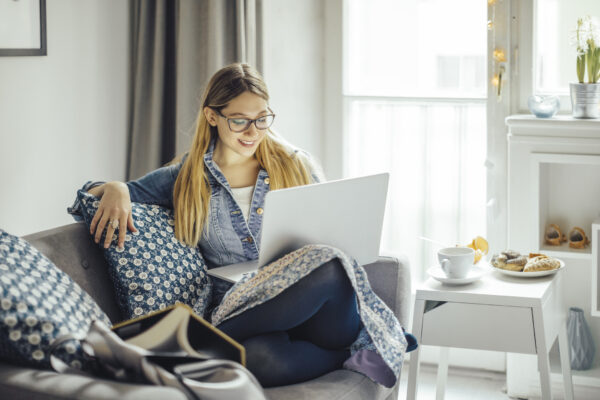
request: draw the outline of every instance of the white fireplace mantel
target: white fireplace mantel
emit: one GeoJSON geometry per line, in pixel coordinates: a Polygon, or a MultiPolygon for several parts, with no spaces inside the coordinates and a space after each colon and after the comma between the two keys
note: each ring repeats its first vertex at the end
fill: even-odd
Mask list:
{"type": "Polygon", "coordinates": [[[576,119],[570,116],[556,116],[552,118],[538,118],[532,115],[519,114],[510,116],[505,119],[511,135],[518,136],[551,137],[586,138],[591,138],[600,139],[600,119],[576,119]]]}
{"type": "MultiPolygon", "coordinates": [[[[600,347],[600,286],[598,233],[600,218],[600,120],[575,119],[569,116],[560,116],[542,120],[531,115],[515,115],[506,117],[508,149],[508,178],[507,193],[508,215],[508,247],[524,253],[539,252],[562,259],[566,264],[566,269],[562,271],[565,280],[564,295],[568,307],[578,307],[583,309],[598,348],[600,347]],[[591,241],[596,240],[584,249],[571,249],[566,242],[560,246],[551,246],[544,243],[544,231],[549,224],[558,224],[565,235],[575,226],[583,228],[591,241]]],[[[532,392],[539,383],[534,380],[536,367],[535,360],[519,355],[510,354],[507,359],[507,383],[508,395],[516,397],[527,397],[540,394],[532,392]]],[[[588,371],[573,371],[576,398],[586,398],[586,390],[597,393],[600,388],[600,357],[596,357],[594,368],[588,371]]],[[[562,385],[557,374],[553,379],[553,385],[562,385]]]]}

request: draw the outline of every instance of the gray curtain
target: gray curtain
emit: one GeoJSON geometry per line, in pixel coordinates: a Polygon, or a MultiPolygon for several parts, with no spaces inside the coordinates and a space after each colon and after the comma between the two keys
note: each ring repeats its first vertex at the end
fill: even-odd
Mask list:
{"type": "Polygon", "coordinates": [[[131,50],[129,135],[126,179],[131,180],[163,165],[189,148],[194,132],[202,91],[213,73],[223,66],[237,61],[251,63],[260,71],[262,67],[262,0],[130,0],[131,16],[131,50]]]}

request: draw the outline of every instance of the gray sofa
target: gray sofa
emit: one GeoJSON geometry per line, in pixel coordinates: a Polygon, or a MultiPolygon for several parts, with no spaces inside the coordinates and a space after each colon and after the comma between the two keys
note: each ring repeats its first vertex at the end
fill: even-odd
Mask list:
{"type": "MultiPolygon", "coordinates": [[[[146,385],[123,383],[77,375],[63,374],[11,365],[0,361],[0,398],[16,400],[23,399],[31,400],[78,399],[138,399],[143,400],[186,399],[185,395],[176,389],[146,385]]],[[[23,237],[54,262],[60,268],[66,272],[97,301],[113,322],[119,321],[119,312],[114,298],[112,284],[108,277],[106,265],[100,248],[93,241],[83,223],[74,223],[23,237]]],[[[269,399],[330,399],[380,399],[395,400],[398,396],[398,386],[388,389],[374,383],[363,375],[347,370],[336,370],[319,378],[300,384],[266,389],[269,399]]],[[[381,257],[378,261],[365,267],[374,290],[396,314],[403,326],[407,325],[410,290],[410,272],[407,260],[385,257],[381,257]]]]}

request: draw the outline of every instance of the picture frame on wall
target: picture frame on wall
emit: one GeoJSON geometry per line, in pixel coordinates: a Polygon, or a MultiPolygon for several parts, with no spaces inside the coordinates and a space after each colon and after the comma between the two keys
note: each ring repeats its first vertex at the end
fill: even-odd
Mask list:
{"type": "Polygon", "coordinates": [[[0,0],[0,56],[43,56],[47,55],[46,25],[46,0],[0,0]]]}

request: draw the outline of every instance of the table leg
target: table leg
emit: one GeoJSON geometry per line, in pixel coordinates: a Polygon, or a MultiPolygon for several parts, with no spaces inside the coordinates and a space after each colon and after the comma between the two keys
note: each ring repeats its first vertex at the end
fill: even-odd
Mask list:
{"type": "Polygon", "coordinates": [[[549,353],[549,347],[546,343],[542,311],[540,307],[533,307],[532,309],[533,315],[534,331],[536,342],[538,365],[541,384],[542,400],[552,400],[551,387],[549,353]]]}
{"type": "Polygon", "coordinates": [[[422,323],[425,304],[425,300],[420,300],[416,299],[413,314],[412,333],[417,339],[419,346],[415,350],[410,353],[410,365],[407,389],[407,400],[415,400],[417,392],[417,384],[419,369],[419,357],[422,344],[421,342],[422,338],[422,323]]]}
{"type": "Polygon", "coordinates": [[[565,400],[573,400],[574,396],[572,380],[572,375],[571,371],[570,362],[569,346],[567,337],[566,322],[561,325],[558,338],[559,342],[559,351],[561,364],[561,368],[563,377],[565,400]]]}
{"type": "Polygon", "coordinates": [[[440,355],[437,374],[436,395],[436,400],[443,400],[444,398],[447,379],[448,373],[449,349],[448,347],[440,347],[440,355]]]}

